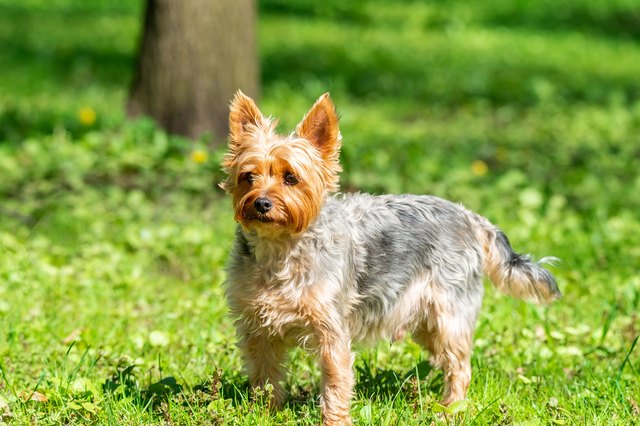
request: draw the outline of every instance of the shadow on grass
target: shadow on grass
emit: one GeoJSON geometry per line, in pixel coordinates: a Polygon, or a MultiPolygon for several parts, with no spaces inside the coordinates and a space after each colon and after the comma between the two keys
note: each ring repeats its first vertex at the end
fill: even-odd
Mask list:
{"type": "MultiPolygon", "coordinates": [[[[348,30],[345,24],[342,37],[327,37],[327,32],[337,28],[318,23],[315,31],[304,35],[303,40],[288,41],[270,33],[261,39],[262,80],[265,88],[287,86],[298,89],[317,79],[323,87],[341,89],[357,99],[373,96],[413,99],[448,106],[466,105],[469,99],[477,98],[495,105],[531,106],[541,101],[541,87],[551,87],[555,97],[566,101],[608,103],[613,93],[631,101],[639,96],[640,86],[633,70],[621,73],[609,72],[587,61],[586,66],[574,67],[571,62],[549,59],[545,55],[527,54],[517,45],[501,42],[487,48],[476,48],[467,40],[458,41],[442,36],[455,19],[449,17],[455,9],[437,5],[438,25],[429,43],[419,29],[409,40],[385,27],[385,22],[372,18],[371,27],[381,29],[366,48],[361,48],[361,33],[348,30]],[[514,52],[505,51],[505,46],[511,46],[514,52]]],[[[19,87],[28,97],[64,88],[64,93],[98,87],[105,91],[126,90],[134,68],[141,2],[122,2],[89,7],[82,2],[64,2],[62,6],[43,8],[8,3],[0,5],[0,26],[5,28],[0,37],[3,48],[0,57],[4,69],[13,71],[5,76],[8,85],[19,87]],[[111,33],[113,37],[95,37],[95,28],[111,33]]],[[[548,35],[548,30],[569,31],[597,29],[606,41],[613,36],[634,40],[640,37],[640,8],[616,6],[595,9],[584,2],[563,6],[560,11],[554,2],[540,9],[538,2],[508,2],[501,8],[473,7],[470,12],[477,24],[500,30],[508,28],[520,35],[533,31],[548,35]]],[[[50,132],[58,125],[79,133],[85,130],[75,122],[76,118],[42,108],[35,112],[8,105],[0,114],[0,139],[17,140],[50,132]]],[[[362,5],[352,6],[336,0],[324,2],[271,0],[260,5],[261,10],[278,14],[331,18],[325,22],[370,20],[362,5]]],[[[424,28],[428,30],[433,18],[430,13],[425,19],[424,28]]]]}
{"type": "MultiPolygon", "coordinates": [[[[128,19],[139,14],[138,8],[121,1],[120,8],[88,7],[81,2],[44,8],[16,3],[0,5],[0,23],[5,24],[5,30],[0,36],[3,47],[0,57],[10,69],[15,68],[26,69],[45,78],[53,87],[98,84],[105,87],[118,88],[128,83],[130,73],[133,69],[134,52],[125,49],[133,43],[124,43],[131,30],[128,19]],[[111,32],[115,37],[96,37],[96,29],[111,32]]],[[[137,34],[131,33],[131,39],[136,40],[137,34]]],[[[35,84],[41,82],[31,82],[31,88],[35,84]]]]}
{"type": "Polygon", "coordinates": [[[485,9],[484,13],[486,21],[491,24],[508,28],[522,28],[540,31],[577,31],[596,36],[627,40],[640,39],[640,7],[621,4],[613,4],[608,7],[600,7],[584,2],[568,2],[556,3],[531,1],[531,2],[516,2],[506,3],[500,7],[485,9]]]}
{"type": "MultiPolygon", "coordinates": [[[[206,406],[217,400],[225,400],[228,404],[238,407],[255,402],[260,405],[266,404],[266,399],[256,401],[246,378],[237,372],[229,373],[220,369],[216,370],[203,382],[192,387],[179,384],[175,377],[167,376],[142,387],[135,371],[136,365],[121,366],[102,386],[104,392],[109,394],[115,399],[128,398],[135,404],[159,417],[165,416],[169,402],[186,406],[206,406]]],[[[367,361],[356,367],[356,381],[355,392],[360,397],[372,400],[393,400],[401,394],[403,399],[414,400],[420,398],[420,393],[426,391],[435,395],[442,391],[442,374],[434,374],[433,368],[424,360],[402,375],[391,369],[377,369],[367,361]]],[[[286,407],[295,413],[300,413],[317,404],[319,390],[317,386],[296,389],[287,401],[286,407]]]]}
{"type": "MultiPolygon", "coordinates": [[[[59,2],[64,4],[39,7],[31,3],[27,5],[3,2],[0,6],[0,43],[3,47],[0,53],[2,89],[4,95],[0,101],[0,141],[21,141],[26,138],[49,134],[58,128],[63,128],[77,138],[89,131],[101,128],[100,117],[90,125],[83,125],[75,114],[82,106],[79,93],[114,93],[127,88],[134,66],[135,53],[129,46],[133,45],[138,36],[131,31],[131,17],[139,14],[137,7],[127,6],[126,2],[114,3],[113,7],[88,6],[81,2],[59,2]],[[109,32],[109,36],[95,36],[101,32],[109,32]]],[[[86,94],[84,102],[90,99],[86,94]]]]}
{"type": "MultiPolygon", "coordinates": [[[[257,398],[264,399],[256,403],[266,405],[266,398],[253,395],[247,378],[238,373],[228,373],[218,369],[204,382],[194,387],[193,392],[211,400],[220,399],[228,399],[233,406],[240,406],[255,401],[257,398]]],[[[295,412],[300,412],[306,406],[316,404],[319,390],[315,385],[313,388],[300,388],[290,393],[286,402],[286,407],[295,412]]]]}
{"type": "Polygon", "coordinates": [[[174,377],[170,376],[164,377],[156,382],[150,384],[146,387],[141,387],[134,373],[136,365],[127,365],[129,366],[119,367],[116,373],[115,373],[102,384],[103,392],[111,394],[114,398],[129,397],[136,403],[144,407],[151,408],[156,408],[171,397],[182,393],[183,388],[174,377]]]}
{"type": "Polygon", "coordinates": [[[250,400],[249,384],[246,378],[237,373],[228,374],[219,369],[214,371],[205,381],[192,387],[186,384],[180,384],[174,376],[166,376],[145,386],[141,385],[136,365],[123,365],[118,367],[116,372],[102,383],[102,390],[116,401],[127,397],[133,404],[161,418],[167,416],[168,405],[181,405],[185,407],[205,407],[217,400],[223,400],[233,406],[243,406],[250,400]]]}
{"type": "MultiPolygon", "coordinates": [[[[545,100],[540,84],[552,86],[554,97],[565,102],[587,102],[606,104],[614,91],[621,99],[634,100],[640,91],[640,86],[631,73],[616,75],[591,64],[587,54],[580,57],[588,65],[578,66],[549,57],[530,55],[516,55],[515,45],[508,43],[506,38],[499,38],[490,49],[480,49],[461,43],[448,42],[444,36],[434,36],[435,43],[405,42],[398,36],[397,42],[386,45],[383,41],[373,39],[371,49],[359,49],[356,55],[352,46],[357,43],[357,33],[344,30],[345,41],[337,38],[325,39],[320,34],[323,27],[318,23],[318,32],[308,36],[304,43],[293,43],[283,46],[281,39],[267,37],[262,50],[262,76],[265,87],[285,85],[303,90],[309,81],[317,81],[319,85],[337,91],[344,91],[354,98],[388,97],[408,99],[448,107],[464,105],[471,99],[480,99],[494,106],[530,107],[545,100]]],[[[531,37],[529,42],[533,47],[535,39],[531,37]]]]}
{"type": "Polygon", "coordinates": [[[426,384],[426,390],[434,394],[441,394],[443,383],[441,374],[437,374],[433,367],[426,361],[421,361],[414,367],[403,374],[399,374],[395,371],[391,369],[378,369],[372,366],[370,362],[364,361],[361,365],[356,367],[357,379],[355,389],[356,393],[368,399],[378,400],[383,399],[392,399],[400,394],[404,394],[410,399],[414,399],[418,397],[420,392],[420,388],[425,389],[424,385],[426,384]]]}
{"type": "MultiPolygon", "coordinates": [[[[447,29],[463,20],[505,27],[537,30],[543,32],[556,31],[581,32],[607,38],[640,39],[640,8],[630,2],[610,2],[606,5],[585,1],[562,2],[518,1],[506,1],[488,6],[469,0],[457,0],[448,2],[431,2],[430,13],[421,17],[423,27],[447,29]],[[467,14],[462,18],[455,13],[459,9],[467,10],[467,14]]],[[[339,0],[327,0],[323,2],[309,1],[264,0],[259,3],[259,9],[262,15],[293,16],[316,19],[323,19],[370,26],[378,24],[379,17],[357,2],[346,2],[339,0]]],[[[368,3],[376,4],[375,0],[368,3]]],[[[408,1],[410,8],[412,2],[408,1]]]]}

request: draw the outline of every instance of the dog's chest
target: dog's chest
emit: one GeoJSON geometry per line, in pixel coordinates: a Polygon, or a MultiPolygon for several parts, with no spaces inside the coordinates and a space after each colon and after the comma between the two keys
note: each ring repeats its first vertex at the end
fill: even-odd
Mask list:
{"type": "Polygon", "coordinates": [[[303,296],[299,291],[284,284],[280,286],[271,286],[263,284],[254,288],[251,293],[250,300],[246,300],[245,308],[242,316],[251,323],[251,328],[257,333],[278,336],[284,339],[294,338],[298,339],[308,333],[304,330],[309,330],[309,319],[303,296]]]}
{"type": "Polygon", "coordinates": [[[248,332],[276,336],[289,340],[307,341],[313,330],[313,325],[322,316],[321,307],[326,306],[326,299],[336,292],[337,286],[327,286],[326,269],[320,267],[322,255],[304,242],[294,245],[280,245],[257,240],[245,245],[245,250],[237,250],[238,258],[230,270],[227,293],[233,313],[240,314],[248,332]]]}

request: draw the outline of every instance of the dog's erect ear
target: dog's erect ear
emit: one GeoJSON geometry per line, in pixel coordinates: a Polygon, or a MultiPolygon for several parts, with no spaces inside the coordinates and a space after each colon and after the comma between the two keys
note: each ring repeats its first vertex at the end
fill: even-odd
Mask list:
{"type": "Polygon", "coordinates": [[[231,145],[239,142],[242,136],[247,130],[250,125],[259,127],[263,125],[266,121],[254,101],[239,90],[235,94],[230,106],[229,123],[229,128],[230,132],[229,136],[231,145]]]}
{"type": "Polygon", "coordinates": [[[298,125],[296,129],[297,134],[311,142],[320,152],[324,159],[336,159],[340,148],[340,142],[341,138],[338,123],[338,117],[334,106],[329,96],[329,93],[324,93],[316,102],[298,125]]]}

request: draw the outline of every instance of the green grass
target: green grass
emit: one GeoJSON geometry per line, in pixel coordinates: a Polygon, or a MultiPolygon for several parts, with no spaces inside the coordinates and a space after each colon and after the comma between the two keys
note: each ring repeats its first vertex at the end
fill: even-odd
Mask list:
{"type": "MultiPolygon", "coordinates": [[[[262,110],[280,118],[283,131],[291,129],[318,96],[329,89],[339,109],[344,140],[342,188],[350,191],[431,193],[459,201],[500,225],[518,250],[562,258],[554,270],[565,298],[545,309],[499,295],[489,286],[477,328],[473,379],[467,405],[444,416],[436,402],[442,390],[442,375],[428,366],[426,353],[410,340],[360,350],[356,362],[357,387],[352,409],[356,424],[633,424],[640,414],[640,318],[640,178],[637,171],[640,163],[640,5],[636,0],[558,2],[510,0],[490,8],[469,0],[419,2],[261,1],[260,44],[264,92],[262,110]]],[[[269,413],[262,397],[250,400],[221,286],[234,227],[230,205],[216,185],[222,178],[218,166],[222,152],[181,138],[167,136],[146,121],[127,123],[122,112],[140,30],[141,2],[104,0],[87,5],[75,0],[0,2],[0,250],[0,424],[317,424],[319,374],[313,359],[299,350],[291,353],[288,406],[281,412],[269,413]],[[194,149],[208,152],[204,165],[192,160],[194,149]],[[81,109],[95,110],[96,120],[81,120],[81,109]]]]}

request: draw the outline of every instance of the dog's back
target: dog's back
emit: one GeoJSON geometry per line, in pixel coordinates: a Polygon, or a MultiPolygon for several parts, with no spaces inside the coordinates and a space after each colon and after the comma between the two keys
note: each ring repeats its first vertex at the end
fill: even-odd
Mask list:
{"type": "Polygon", "coordinates": [[[524,256],[514,253],[502,232],[483,218],[458,205],[434,196],[349,194],[328,199],[316,223],[309,229],[314,238],[321,240],[326,233],[330,242],[314,246],[331,252],[333,257],[340,256],[344,267],[343,285],[346,293],[352,295],[347,304],[350,320],[352,337],[356,340],[376,340],[380,338],[397,338],[414,329],[422,322],[434,319],[442,311],[456,311],[458,320],[464,319],[472,328],[480,307],[483,293],[482,277],[485,273],[502,290],[509,294],[537,302],[549,302],[560,295],[551,274],[524,256]]]}

